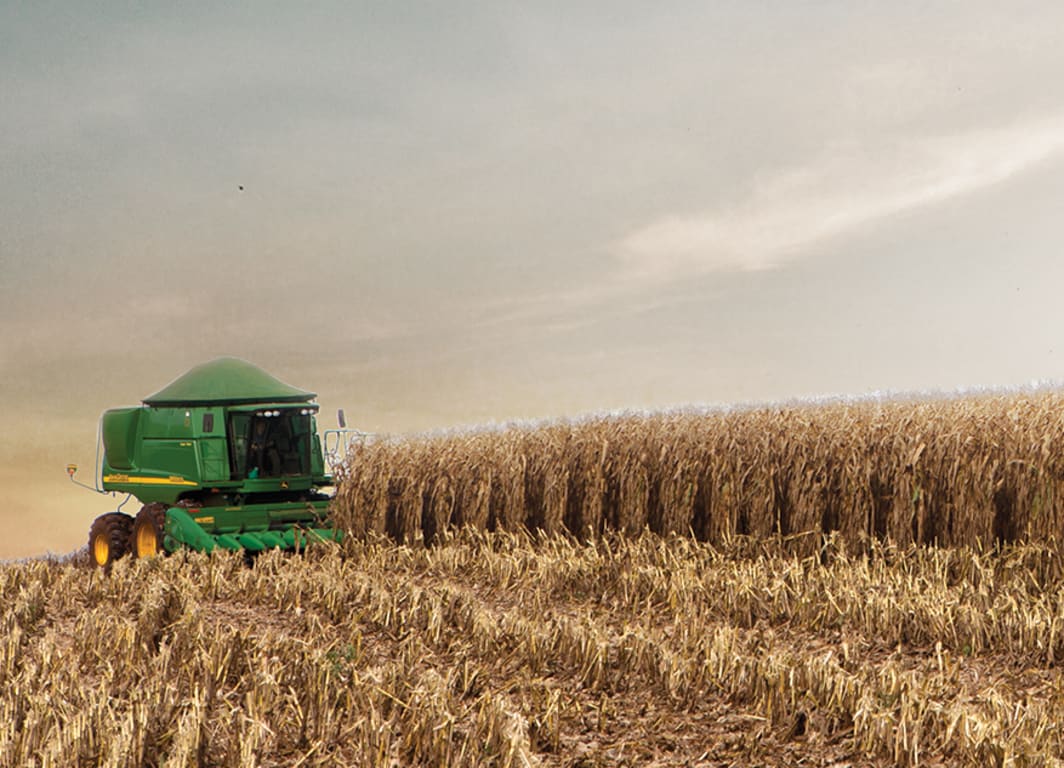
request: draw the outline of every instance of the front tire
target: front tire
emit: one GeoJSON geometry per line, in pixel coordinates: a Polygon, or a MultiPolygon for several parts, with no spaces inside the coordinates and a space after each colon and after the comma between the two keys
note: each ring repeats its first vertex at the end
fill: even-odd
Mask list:
{"type": "Polygon", "coordinates": [[[90,528],[88,545],[89,553],[93,563],[98,567],[109,569],[112,564],[128,552],[130,533],[133,526],[133,518],[126,514],[117,512],[100,515],[92,524],[90,528]]]}
{"type": "Polygon", "coordinates": [[[131,547],[135,557],[139,558],[165,554],[163,546],[163,540],[165,533],[166,505],[157,502],[144,505],[137,515],[132,524],[132,532],[130,538],[131,547]]]}

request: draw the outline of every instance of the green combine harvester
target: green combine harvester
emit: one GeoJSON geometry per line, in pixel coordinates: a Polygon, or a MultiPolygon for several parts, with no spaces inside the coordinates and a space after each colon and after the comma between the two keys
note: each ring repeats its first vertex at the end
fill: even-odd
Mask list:
{"type": "MultiPolygon", "coordinates": [[[[247,361],[223,357],[192,369],[137,406],[105,410],[100,422],[103,456],[97,459],[97,492],[129,494],[143,505],[134,517],[119,510],[99,516],[91,525],[88,546],[94,564],[105,568],[130,551],[137,558],[189,549],[208,553],[217,548],[253,553],[272,548],[295,550],[316,542],[340,540],[340,532],[328,522],[330,496],[322,490],[332,485],[317,432],[315,394],[287,385],[247,361]]],[[[348,429],[329,430],[338,445],[347,446],[348,429]]],[[[68,473],[73,480],[77,465],[68,465],[68,473]]]]}

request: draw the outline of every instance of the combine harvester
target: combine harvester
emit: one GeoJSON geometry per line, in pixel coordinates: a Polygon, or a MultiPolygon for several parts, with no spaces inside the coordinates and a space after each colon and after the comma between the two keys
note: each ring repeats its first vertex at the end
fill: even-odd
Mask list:
{"type": "Polygon", "coordinates": [[[254,365],[236,358],[221,358],[194,368],[136,406],[106,410],[101,418],[94,487],[73,479],[78,466],[67,465],[73,482],[101,493],[127,493],[118,510],[97,517],[90,529],[88,547],[94,564],[106,568],[129,551],[140,558],[187,548],[208,553],[216,548],[253,553],[272,548],[297,549],[316,542],[340,540],[340,532],[328,520],[332,475],[326,472],[326,459],[331,470],[342,461],[352,440],[365,439],[365,433],[346,429],[342,410],[339,415],[341,429],[325,431],[325,455],[317,431],[315,394],[285,384],[254,365]],[[120,511],[132,496],[143,505],[135,517],[120,511]]]}

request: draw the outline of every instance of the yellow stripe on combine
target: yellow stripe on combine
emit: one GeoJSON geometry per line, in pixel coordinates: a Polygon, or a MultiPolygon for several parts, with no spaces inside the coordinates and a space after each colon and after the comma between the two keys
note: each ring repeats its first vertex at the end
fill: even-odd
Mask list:
{"type": "Polygon", "coordinates": [[[103,482],[127,484],[168,485],[197,486],[198,484],[192,481],[187,480],[179,476],[171,476],[167,478],[132,476],[121,474],[107,475],[103,477],[103,482]]]}

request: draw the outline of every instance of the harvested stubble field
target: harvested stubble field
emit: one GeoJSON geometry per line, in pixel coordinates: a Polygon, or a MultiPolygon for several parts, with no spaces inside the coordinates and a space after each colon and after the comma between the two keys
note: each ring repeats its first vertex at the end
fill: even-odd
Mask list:
{"type": "Polygon", "coordinates": [[[784,543],[737,539],[720,548],[686,538],[604,536],[591,542],[466,529],[433,549],[367,540],[303,556],[263,555],[250,570],[238,557],[222,554],[119,561],[110,574],[68,564],[32,562],[0,568],[4,631],[0,649],[0,763],[6,766],[660,765],[1043,765],[1064,759],[1058,725],[1064,717],[1064,687],[1055,664],[1064,656],[1064,570],[1057,552],[1034,544],[978,555],[967,549],[872,547],[856,557],[831,540],[816,557],[799,557],[784,543]]]}

